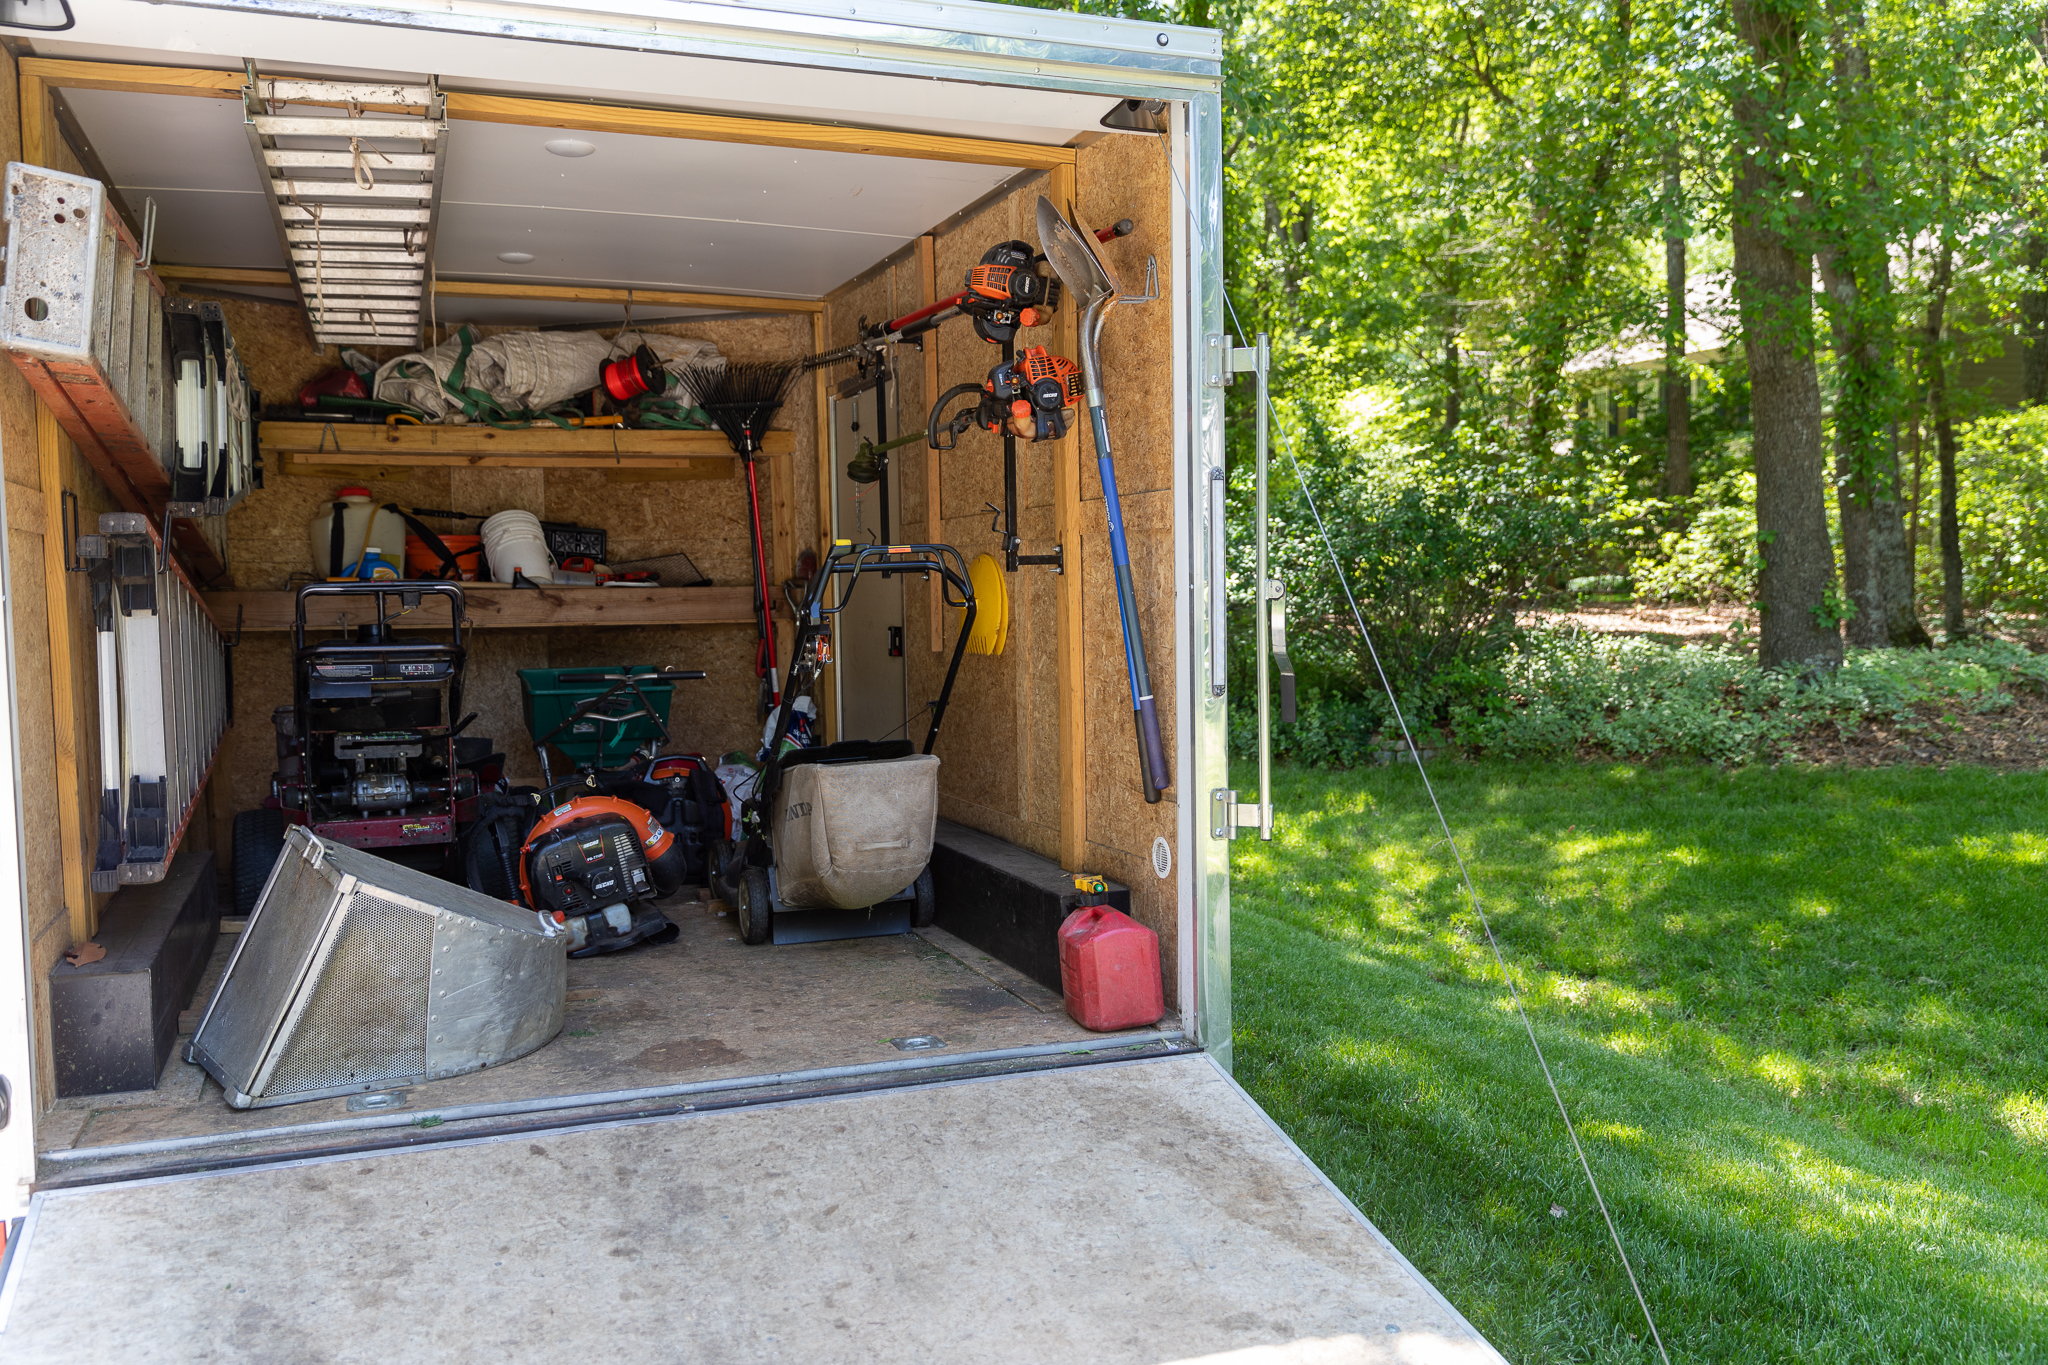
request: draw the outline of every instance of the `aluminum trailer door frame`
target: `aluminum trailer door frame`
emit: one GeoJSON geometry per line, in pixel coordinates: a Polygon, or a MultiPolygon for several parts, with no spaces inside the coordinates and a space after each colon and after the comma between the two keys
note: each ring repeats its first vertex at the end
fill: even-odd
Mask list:
{"type": "MultiPolygon", "coordinates": [[[[496,65],[512,73],[543,44],[756,64],[953,83],[958,104],[971,109],[974,86],[1160,99],[1168,105],[1167,149],[1174,168],[1169,256],[1175,297],[1174,546],[1176,689],[1173,745],[1179,778],[1175,878],[1183,952],[1177,965],[1183,1027],[1228,1069],[1231,1063],[1229,843],[1211,828],[1209,792],[1228,786],[1227,697],[1210,687],[1208,659],[1226,643],[1211,639],[1211,596],[1225,591],[1224,564],[1210,562],[1209,477],[1224,464],[1224,378],[1211,372],[1212,340],[1223,333],[1221,40],[1216,31],[958,0],[865,0],[853,8],[818,0],[779,0],[774,10],[732,4],[613,0],[577,7],[482,0],[98,0],[62,42],[39,45],[160,43],[165,50],[276,59],[281,48],[306,48],[303,21],[327,21],[329,36],[345,25],[358,35],[393,29],[438,37],[463,35],[512,61],[496,65]]],[[[348,52],[322,50],[323,62],[350,61],[348,52]]],[[[449,70],[451,84],[479,73],[449,70]]]]}

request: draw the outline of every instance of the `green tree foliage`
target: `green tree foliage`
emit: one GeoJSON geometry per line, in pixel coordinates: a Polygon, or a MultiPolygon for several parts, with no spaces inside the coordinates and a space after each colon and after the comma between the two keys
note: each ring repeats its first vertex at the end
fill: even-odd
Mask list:
{"type": "MultiPolygon", "coordinates": [[[[1676,589],[1755,593],[1757,565],[1800,566],[1778,623],[1797,617],[1799,658],[1838,654],[1844,621],[1852,644],[1923,640],[1906,527],[1940,523],[1939,476],[1920,479],[1918,430],[1930,460],[1976,413],[1954,377],[1966,353],[2013,334],[2035,346],[2028,370],[2048,392],[2048,4],[2041,0],[1425,0],[1221,0],[1200,4],[1045,0],[1046,6],[1214,24],[1225,35],[1225,269],[1238,330],[1272,334],[1284,422],[1309,434],[1301,454],[1346,497],[1337,520],[1366,541],[1417,510],[1418,484],[1361,483],[1353,444],[1361,395],[1371,396],[1378,433],[1445,482],[1542,507],[1570,498],[1587,530],[1552,578],[1619,571],[1676,589]],[[1670,328],[1666,240],[1685,237],[1696,298],[1732,334],[1689,415],[1691,493],[1666,481],[1671,461],[1654,387],[1670,328]],[[1642,408],[1620,422],[1587,403],[1602,353],[1641,368],[1642,408]],[[1782,247],[1776,293],[1737,281],[1729,246],[1747,225],[1782,247]],[[1771,362],[1797,390],[1797,459],[1784,461],[1784,394],[1751,382],[1756,355],[1782,341],[1771,362]],[[1740,557],[1722,542],[1752,515],[1763,531],[1740,557]]],[[[1240,519],[1250,511],[1251,386],[1230,392],[1230,491],[1240,519]]],[[[1374,594],[1385,633],[1435,632],[1403,593],[1374,594]]],[[[1289,587],[1300,598],[1322,590],[1323,568],[1304,556],[1289,587]]],[[[1330,695],[1360,696],[1373,679],[1329,676],[1330,695]]]]}

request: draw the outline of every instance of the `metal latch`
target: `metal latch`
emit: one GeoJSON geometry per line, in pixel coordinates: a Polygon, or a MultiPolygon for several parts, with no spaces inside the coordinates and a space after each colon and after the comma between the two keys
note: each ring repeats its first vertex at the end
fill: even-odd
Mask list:
{"type": "Polygon", "coordinates": [[[1288,651],[1286,620],[1286,594],[1284,586],[1278,579],[1267,581],[1265,592],[1269,605],[1269,631],[1271,656],[1279,681],[1282,722],[1292,724],[1297,720],[1296,676],[1288,651]]]}
{"type": "Polygon", "coordinates": [[[1211,790],[1212,838],[1234,840],[1237,829],[1261,829],[1262,807],[1257,804],[1238,803],[1236,789],[1217,788],[1211,790]]]}

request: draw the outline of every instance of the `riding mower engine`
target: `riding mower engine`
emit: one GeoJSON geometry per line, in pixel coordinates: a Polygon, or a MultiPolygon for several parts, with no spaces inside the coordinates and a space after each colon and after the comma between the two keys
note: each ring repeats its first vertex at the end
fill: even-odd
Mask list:
{"type": "MultiPolygon", "coordinates": [[[[352,809],[365,819],[444,799],[450,794],[448,781],[417,781],[415,774],[445,777],[445,765],[441,756],[427,757],[427,747],[415,731],[338,733],[334,736],[332,750],[335,765],[328,772],[344,771],[348,776],[333,787],[318,791],[317,798],[332,810],[352,809]]],[[[477,796],[477,774],[464,770],[455,775],[453,795],[458,803],[477,796]]]]}
{"type": "Polygon", "coordinates": [[[684,884],[687,870],[684,844],[643,808],[612,796],[579,796],[547,812],[528,835],[519,855],[519,892],[525,904],[563,925],[571,935],[570,957],[586,957],[615,952],[643,942],[663,943],[676,939],[680,930],[649,902],[676,892],[684,884]]]}

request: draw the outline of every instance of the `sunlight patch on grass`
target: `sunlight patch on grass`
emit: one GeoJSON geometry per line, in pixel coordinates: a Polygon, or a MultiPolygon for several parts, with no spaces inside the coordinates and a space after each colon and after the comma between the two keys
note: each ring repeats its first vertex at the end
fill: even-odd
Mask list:
{"type": "Polygon", "coordinates": [[[2038,1095],[2031,1093],[2019,1093],[2006,1096],[2000,1103],[1998,1109],[1999,1116],[2013,1136],[2024,1144],[2035,1147],[2048,1147],[2048,1104],[2038,1095]]]}
{"type": "Polygon", "coordinates": [[[1976,861],[2038,867],[2048,864],[2048,836],[2030,831],[2014,831],[1995,835],[1975,834],[1960,836],[1954,840],[1955,850],[1976,861]]]}
{"type": "Polygon", "coordinates": [[[1588,1122],[1579,1124],[1582,1137],[1598,1142],[1618,1144],[1640,1145],[1649,1141],[1649,1134],[1642,1127],[1608,1122],[1588,1122]]]}
{"type": "Polygon", "coordinates": [[[1759,1057],[1753,1067],[1753,1072],[1782,1093],[1795,1098],[1805,1095],[1812,1070],[1800,1059],[1783,1052],[1772,1051],[1759,1057]]]}
{"type": "Polygon", "coordinates": [[[1633,1030],[1608,1035],[1604,1043],[1610,1050],[1625,1056],[1643,1058],[1662,1059],[1669,1055],[1670,1048],[1668,1042],[1646,1031],[1633,1030]]]}

